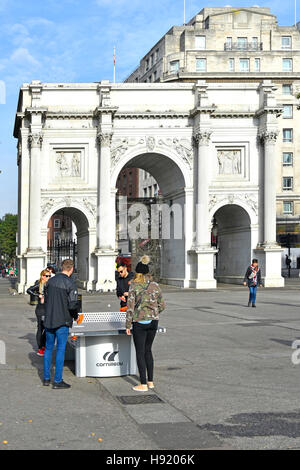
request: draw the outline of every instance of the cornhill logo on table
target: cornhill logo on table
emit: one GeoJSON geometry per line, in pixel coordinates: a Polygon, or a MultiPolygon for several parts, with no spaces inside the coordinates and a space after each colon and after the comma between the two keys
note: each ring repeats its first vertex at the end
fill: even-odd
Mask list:
{"type": "Polygon", "coordinates": [[[118,351],[112,351],[114,352],[108,351],[103,356],[103,360],[106,362],[100,362],[96,364],[97,367],[110,366],[122,366],[123,364],[123,362],[116,362],[115,360],[115,356],[120,352],[118,351]]]}

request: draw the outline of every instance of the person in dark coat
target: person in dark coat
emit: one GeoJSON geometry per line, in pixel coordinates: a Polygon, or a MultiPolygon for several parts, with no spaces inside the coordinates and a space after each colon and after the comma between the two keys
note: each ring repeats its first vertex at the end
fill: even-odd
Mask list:
{"type": "Polygon", "coordinates": [[[117,281],[117,285],[116,292],[117,296],[120,300],[120,311],[126,311],[127,309],[127,303],[128,295],[130,284],[134,276],[134,272],[128,271],[128,268],[125,262],[120,262],[117,266],[118,277],[116,283],[117,281]]]}
{"type": "Polygon", "coordinates": [[[258,260],[253,258],[252,263],[249,267],[248,267],[245,275],[243,285],[248,285],[249,291],[249,296],[248,307],[253,306],[251,307],[256,307],[256,298],[257,288],[258,286],[262,286],[261,275],[261,271],[259,267],[258,266],[258,260]]]}
{"type": "Polygon", "coordinates": [[[37,328],[36,339],[38,347],[37,355],[43,357],[44,355],[46,341],[46,337],[44,323],[45,312],[44,291],[46,285],[48,281],[51,276],[51,273],[47,268],[42,271],[40,275],[40,279],[35,282],[35,284],[27,289],[27,293],[32,296],[37,298],[38,303],[36,307],[35,312],[37,319],[37,328]]]}
{"type": "Polygon", "coordinates": [[[45,291],[45,300],[46,304],[45,313],[46,345],[44,360],[44,386],[50,385],[50,376],[52,353],[56,339],[56,354],[55,373],[53,387],[55,389],[63,389],[70,388],[70,385],[65,383],[62,378],[66,344],[69,333],[69,329],[72,325],[74,320],[79,320],[78,312],[80,308],[78,300],[78,293],[76,285],[71,278],[74,268],[73,260],[67,259],[62,262],[62,272],[58,273],[48,281],[45,291]]]}

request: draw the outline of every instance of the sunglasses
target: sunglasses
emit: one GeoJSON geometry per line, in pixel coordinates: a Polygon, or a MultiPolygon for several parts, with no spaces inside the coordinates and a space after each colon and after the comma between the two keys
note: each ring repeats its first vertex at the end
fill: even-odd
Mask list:
{"type": "Polygon", "coordinates": [[[44,277],[46,277],[50,278],[52,276],[50,275],[44,275],[44,277]]]}

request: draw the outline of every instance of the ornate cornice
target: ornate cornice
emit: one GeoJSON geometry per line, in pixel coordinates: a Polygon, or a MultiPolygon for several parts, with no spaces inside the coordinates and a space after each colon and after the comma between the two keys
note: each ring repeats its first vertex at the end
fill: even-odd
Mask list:
{"type": "Polygon", "coordinates": [[[189,112],[177,112],[173,111],[169,110],[171,111],[157,112],[153,112],[149,111],[143,112],[137,113],[139,112],[116,112],[115,116],[113,117],[116,119],[142,119],[146,120],[153,119],[164,119],[168,118],[169,119],[187,118],[191,115],[190,114],[189,112]]]}

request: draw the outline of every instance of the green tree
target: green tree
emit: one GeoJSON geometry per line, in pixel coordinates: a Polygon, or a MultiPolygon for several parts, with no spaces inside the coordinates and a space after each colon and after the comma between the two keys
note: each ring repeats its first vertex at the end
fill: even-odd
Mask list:
{"type": "Polygon", "coordinates": [[[17,247],[16,239],[16,235],[18,227],[17,215],[9,214],[5,214],[3,218],[0,221],[0,253],[1,257],[4,257],[4,261],[7,262],[12,261],[16,256],[16,245],[17,247]]]}

